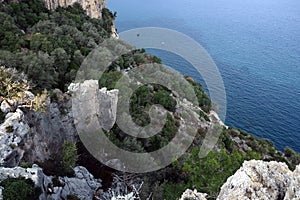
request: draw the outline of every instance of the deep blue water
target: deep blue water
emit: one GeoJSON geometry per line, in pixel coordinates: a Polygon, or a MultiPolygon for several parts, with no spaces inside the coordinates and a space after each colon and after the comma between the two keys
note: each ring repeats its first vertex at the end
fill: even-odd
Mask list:
{"type": "MultiPolygon", "coordinates": [[[[115,23],[119,32],[134,28],[147,27],[160,27],[173,29],[181,32],[193,38],[205,47],[216,63],[223,78],[227,94],[227,115],[225,124],[239,128],[260,137],[272,140],[281,151],[287,145],[300,152],[300,0],[183,0],[154,0],[150,1],[132,0],[121,1],[117,0],[109,0],[108,7],[119,14],[115,23]]],[[[152,54],[156,54],[163,59],[164,64],[171,66],[183,73],[190,75],[197,80],[203,83],[200,76],[196,76],[189,68],[189,64],[179,57],[163,51],[149,50],[152,54]]]]}

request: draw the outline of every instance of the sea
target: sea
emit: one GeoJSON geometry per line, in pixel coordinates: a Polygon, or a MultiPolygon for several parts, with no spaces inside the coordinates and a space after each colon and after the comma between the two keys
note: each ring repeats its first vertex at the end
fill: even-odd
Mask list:
{"type": "MultiPolygon", "coordinates": [[[[195,40],[204,47],[216,64],[221,74],[226,91],[227,105],[226,125],[241,129],[258,137],[270,139],[280,151],[288,146],[300,153],[300,0],[294,0],[170,0],[153,0],[149,1],[135,0],[109,0],[107,6],[111,10],[117,12],[117,17],[115,22],[118,32],[145,27],[158,27],[172,29],[185,34],[195,40]]],[[[168,65],[185,75],[189,75],[202,84],[207,91],[207,87],[200,74],[194,73],[189,62],[173,53],[155,49],[147,49],[148,52],[162,58],[164,64],[168,65]]]]}

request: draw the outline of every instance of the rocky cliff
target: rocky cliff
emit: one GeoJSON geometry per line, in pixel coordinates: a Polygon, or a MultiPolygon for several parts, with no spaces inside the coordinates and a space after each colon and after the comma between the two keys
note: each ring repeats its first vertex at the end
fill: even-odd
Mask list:
{"type": "MultiPolygon", "coordinates": [[[[226,182],[222,187],[217,200],[268,200],[272,199],[281,200],[300,200],[300,165],[298,165],[294,171],[290,171],[288,167],[285,163],[275,162],[276,161],[266,162],[258,160],[252,160],[250,161],[245,161],[240,169],[232,176],[228,178],[226,182]]],[[[207,194],[197,192],[196,190],[187,190],[182,196],[180,200],[190,199],[197,200],[206,200],[207,194]]]]}
{"type": "MultiPolygon", "coordinates": [[[[78,141],[78,137],[74,122],[72,110],[72,102],[69,94],[64,94],[58,90],[53,90],[57,101],[48,104],[46,108],[46,112],[37,112],[12,108],[6,101],[0,101],[1,110],[5,115],[5,119],[3,123],[0,123],[0,166],[9,167],[15,167],[19,165],[21,161],[32,162],[38,161],[42,162],[48,159],[53,155],[60,154],[62,146],[65,140],[76,142],[78,141]]],[[[104,88],[99,91],[98,81],[86,81],[81,84],[72,84],[69,89],[73,92],[86,92],[89,97],[95,97],[100,106],[97,108],[91,108],[95,109],[99,119],[100,124],[108,131],[114,124],[116,119],[116,111],[118,90],[109,91],[104,88]]],[[[88,102],[78,102],[83,104],[88,102]]]]}
{"type": "Polygon", "coordinates": [[[88,15],[93,18],[101,18],[101,10],[105,7],[106,3],[106,0],[42,0],[44,1],[47,8],[52,10],[57,8],[58,7],[66,7],[75,3],[79,3],[82,7],[85,11],[86,9],[87,15],[88,15]]]}

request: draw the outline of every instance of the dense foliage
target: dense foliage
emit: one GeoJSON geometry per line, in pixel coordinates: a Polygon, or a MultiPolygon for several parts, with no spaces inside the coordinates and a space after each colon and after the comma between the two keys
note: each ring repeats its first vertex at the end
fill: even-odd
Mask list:
{"type": "MultiPolygon", "coordinates": [[[[291,170],[295,170],[295,165],[300,163],[300,159],[299,154],[288,148],[285,151],[285,155],[275,149],[274,145],[268,140],[255,138],[253,136],[242,131],[232,128],[223,130],[216,147],[219,151],[211,151],[205,158],[199,159],[198,153],[200,149],[199,144],[194,144],[189,151],[181,158],[173,162],[169,170],[171,170],[175,177],[177,177],[176,181],[170,180],[162,184],[164,192],[164,199],[177,199],[184,192],[186,188],[194,188],[209,195],[207,199],[216,199],[219,193],[221,186],[226,182],[227,178],[235,173],[235,171],[239,169],[244,161],[253,159],[266,161],[273,160],[280,162],[285,162],[291,170]],[[248,147],[247,151],[243,146],[241,146],[232,140],[232,139],[237,137],[242,139],[248,147]]],[[[197,143],[197,140],[200,136],[200,141],[206,133],[202,130],[199,130],[196,139],[194,143],[197,143]]]]}
{"type": "Polygon", "coordinates": [[[9,178],[0,183],[1,186],[4,187],[3,192],[2,190],[3,199],[8,200],[33,200],[38,199],[38,198],[41,193],[41,189],[39,188],[35,188],[34,185],[33,181],[31,179],[19,178],[9,178]]]}
{"type": "MultiPolygon", "coordinates": [[[[13,101],[11,107],[15,106],[15,110],[18,107],[28,108],[36,111],[39,110],[44,110],[46,103],[45,103],[48,95],[46,90],[41,94],[37,94],[33,97],[32,98],[29,94],[29,90],[31,87],[27,80],[25,75],[23,74],[17,73],[17,71],[13,69],[9,68],[7,69],[3,67],[0,67],[0,102],[5,101],[13,101]]],[[[0,113],[0,122],[4,120],[4,115],[1,110],[0,113]]]]}
{"type": "MultiPolygon", "coordinates": [[[[67,8],[59,8],[55,11],[46,10],[40,0],[24,1],[17,3],[0,3],[0,64],[8,68],[14,68],[26,74],[36,91],[58,88],[65,92],[68,85],[74,78],[76,73],[85,57],[99,44],[111,35],[111,26],[116,15],[111,13],[108,9],[102,9],[102,20],[89,18],[78,4],[67,8]]],[[[216,198],[222,184],[240,167],[244,160],[254,159],[273,160],[286,162],[292,170],[300,161],[300,156],[288,147],[284,153],[278,152],[270,141],[256,138],[242,131],[231,128],[222,132],[217,145],[205,158],[199,159],[198,155],[203,139],[208,131],[200,128],[193,144],[184,156],[165,169],[151,174],[148,182],[150,189],[146,196],[152,193],[158,197],[153,199],[177,199],[188,188],[195,188],[199,191],[208,193],[210,199],[216,198]],[[234,142],[238,139],[242,140],[247,149],[234,142]],[[158,192],[153,192],[155,188],[158,192]]],[[[166,145],[177,133],[180,121],[176,116],[176,108],[177,102],[174,94],[165,87],[153,84],[142,86],[135,91],[131,98],[130,105],[130,113],[135,123],[141,126],[147,126],[150,122],[148,111],[153,104],[161,104],[167,111],[167,121],[161,132],[153,137],[146,139],[139,139],[129,136],[116,125],[106,134],[114,144],[126,150],[134,152],[152,152],[166,145]]],[[[52,155],[52,158],[40,164],[46,173],[63,176],[72,174],[72,169],[76,164],[77,159],[86,166],[94,164],[91,168],[100,173],[103,166],[95,161],[91,164],[87,164],[93,157],[86,152],[82,153],[80,148],[78,157],[76,144],[66,141],[61,149],[62,155],[52,155]]],[[[143,67],[150,63],[162,63],[159,58],[146,54],[144,49],[133,51],[117,59],[102,76],[98,86],[113,89],[124,71],[137,67],[143,67]]],[[[0,68],[0,98],[20,98],[20,94],[29,88],[23,76],[8,72],[4,68],[0,68]]],[[[0,184],[4,188],[3,193],[4,199],[34,199],[36,194],[32,183],[24,179],[8,179],[0,184]]],[[[193,87],[201,109],[198,116],[209,122],[208,114],[212,107],[212,103],[200,84],[189,77],[185,78],[193,87]]],[[[4,113],[0,112],[0,124],[4,119],[4,113]]],[[[75,195],[70,194],[67,199],[77,199],[75,195]]],[[[30,166],[25,163],[24,167],[30,166]]]]}
{"type": "Polygon", "coordinates": [[[69,141],[65,141],[63,147],[62,163],[64,172],[67,174],[71,174],[73,172],[73,168],[76,166],[77,158],[78,160],[77,149],[76,144],[69,141]]]}
{"type": "Polygon", "coordinates": [[[25,73],[31,81],[35,84],[35,88],[40,90],[58,88],[64,91],[69,83],[73,80],[76,72],[79,68],[85,56],[94,48],[103,41],[103,39],[109,37],[111,28],[109,26],[112,22],[113,18],[109,10],[105,9],[103,12],[103,20],[92,19],[85,14],[79,4],[65,8],[59,8],[55,11],[48,11],[40,0],[35,0],[31,1],[22,1],[18,3],[0,3],[0,65],[14,68],[25,73]]]}

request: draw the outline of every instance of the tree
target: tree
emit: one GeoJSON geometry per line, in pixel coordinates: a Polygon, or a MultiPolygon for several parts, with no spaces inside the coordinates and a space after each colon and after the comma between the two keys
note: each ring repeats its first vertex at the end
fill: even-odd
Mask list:
{"type": "Polygon", "coordinates": [[[3,188],[4,187],[2,194],[3,194],[3,199],[8,200],[33,200],[38,199],[38,198],[41,193],[41,192],[40,188],[34,188],[34,184],[32,180],[31,179],[19,178],[10,178],[5,180],[0,184],[3,188]]]}
{"type": "Polygon", "coordinates": [[[77,149],[76,144],[69,141],[65,141],[63,145],[63,154],[62,159],[63,169],[65,173],[72,173],[73,168],[76,166],[77,158],[78,160],[77,149]]]}
{"type": "Polygon", "coordinates": [[[23,107],[31,109],[36,111],[39,110],[44,110],[44,109],[46,105],[46,100],[48,96],[46,89],[43,93],[35,95],[34,97],[30,97],[29,93],[30,85],[26,79],[26,76],[23,74],[18,74],[16,70],[12,69],[7,69],[3,67],[0,67],[0,97],[4,100],[12,100],[16,105],[16,107],[23,107]]]}

